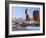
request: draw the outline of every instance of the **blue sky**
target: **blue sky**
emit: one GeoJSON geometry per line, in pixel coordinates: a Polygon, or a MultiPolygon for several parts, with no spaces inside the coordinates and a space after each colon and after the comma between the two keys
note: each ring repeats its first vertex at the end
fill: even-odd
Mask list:
{"type": "Polygon", "coordinates": [[[14,17],[19,18],[25,18],[25,9],[27,8],[29,16],[33,16],[33,11],[36,10],[41,10],[39,8],[31,7],[19,7],[13,6],[12,9],[12,14],[14,19],[14,17]]]}

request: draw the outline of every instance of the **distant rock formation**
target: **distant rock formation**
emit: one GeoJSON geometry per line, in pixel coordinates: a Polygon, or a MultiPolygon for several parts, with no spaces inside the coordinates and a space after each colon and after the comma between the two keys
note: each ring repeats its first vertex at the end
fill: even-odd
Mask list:
{"type": "Polygon", "coordinates": [[[26,21],[29,21],[29,16],[27,12],[27,9],[25,9],[26,21]]]}
{"type": "Polygon", "coordinates": [[[31,21],[31,17],[30,19],[31,16],[28,15],[27,10],[28,9],[25,9],[26,21],[31,21]]]}

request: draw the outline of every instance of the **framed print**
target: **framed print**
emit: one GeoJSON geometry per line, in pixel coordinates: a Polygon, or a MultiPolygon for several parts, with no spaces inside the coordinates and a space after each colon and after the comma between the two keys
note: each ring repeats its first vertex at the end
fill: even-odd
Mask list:
{"type": "Polygon", "coordinates": [[[28,2],[20,1],[22,2],[18,1],[6,1],[5,5],[6,5],[5,9],[7,10],[5,10],[6,12],[5,14],[6,18],[5,22],[6,20],[6,26],[5,24],[6,28],[5,27],[6,31],[5,29],[6,33],[6,35],[5,33],[6,37],[12,37],[25,36],[31,36],[44,35],[45,33],[45,3],[39,2],[28,2]]]}

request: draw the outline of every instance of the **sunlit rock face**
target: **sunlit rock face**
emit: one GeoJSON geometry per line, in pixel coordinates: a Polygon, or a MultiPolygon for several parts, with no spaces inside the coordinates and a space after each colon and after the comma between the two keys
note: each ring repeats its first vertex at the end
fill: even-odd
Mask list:
{"type": "Polygon", "coordinates": [[[33,15],[33,20],[39,23],[40,23],[40,15],[38,10],[34,10],[33,15]]]}

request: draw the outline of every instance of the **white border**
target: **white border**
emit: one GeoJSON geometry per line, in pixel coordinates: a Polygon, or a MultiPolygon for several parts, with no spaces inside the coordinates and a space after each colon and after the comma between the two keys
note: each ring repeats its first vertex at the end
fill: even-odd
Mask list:
{"type": "Polygon", "coordinates": [[[30,5],[18,4],[9,4],[9,35],[14,35],[25,34],[32,34],[39,33],[43,33],[43,6],[41,5],[30,5]],[[12,18],[12,6],[16,6],[23,7],[35,7],[40,8],[40,30],[38,31],[12,31],[12,20],[11,22],[12,18]]]}

